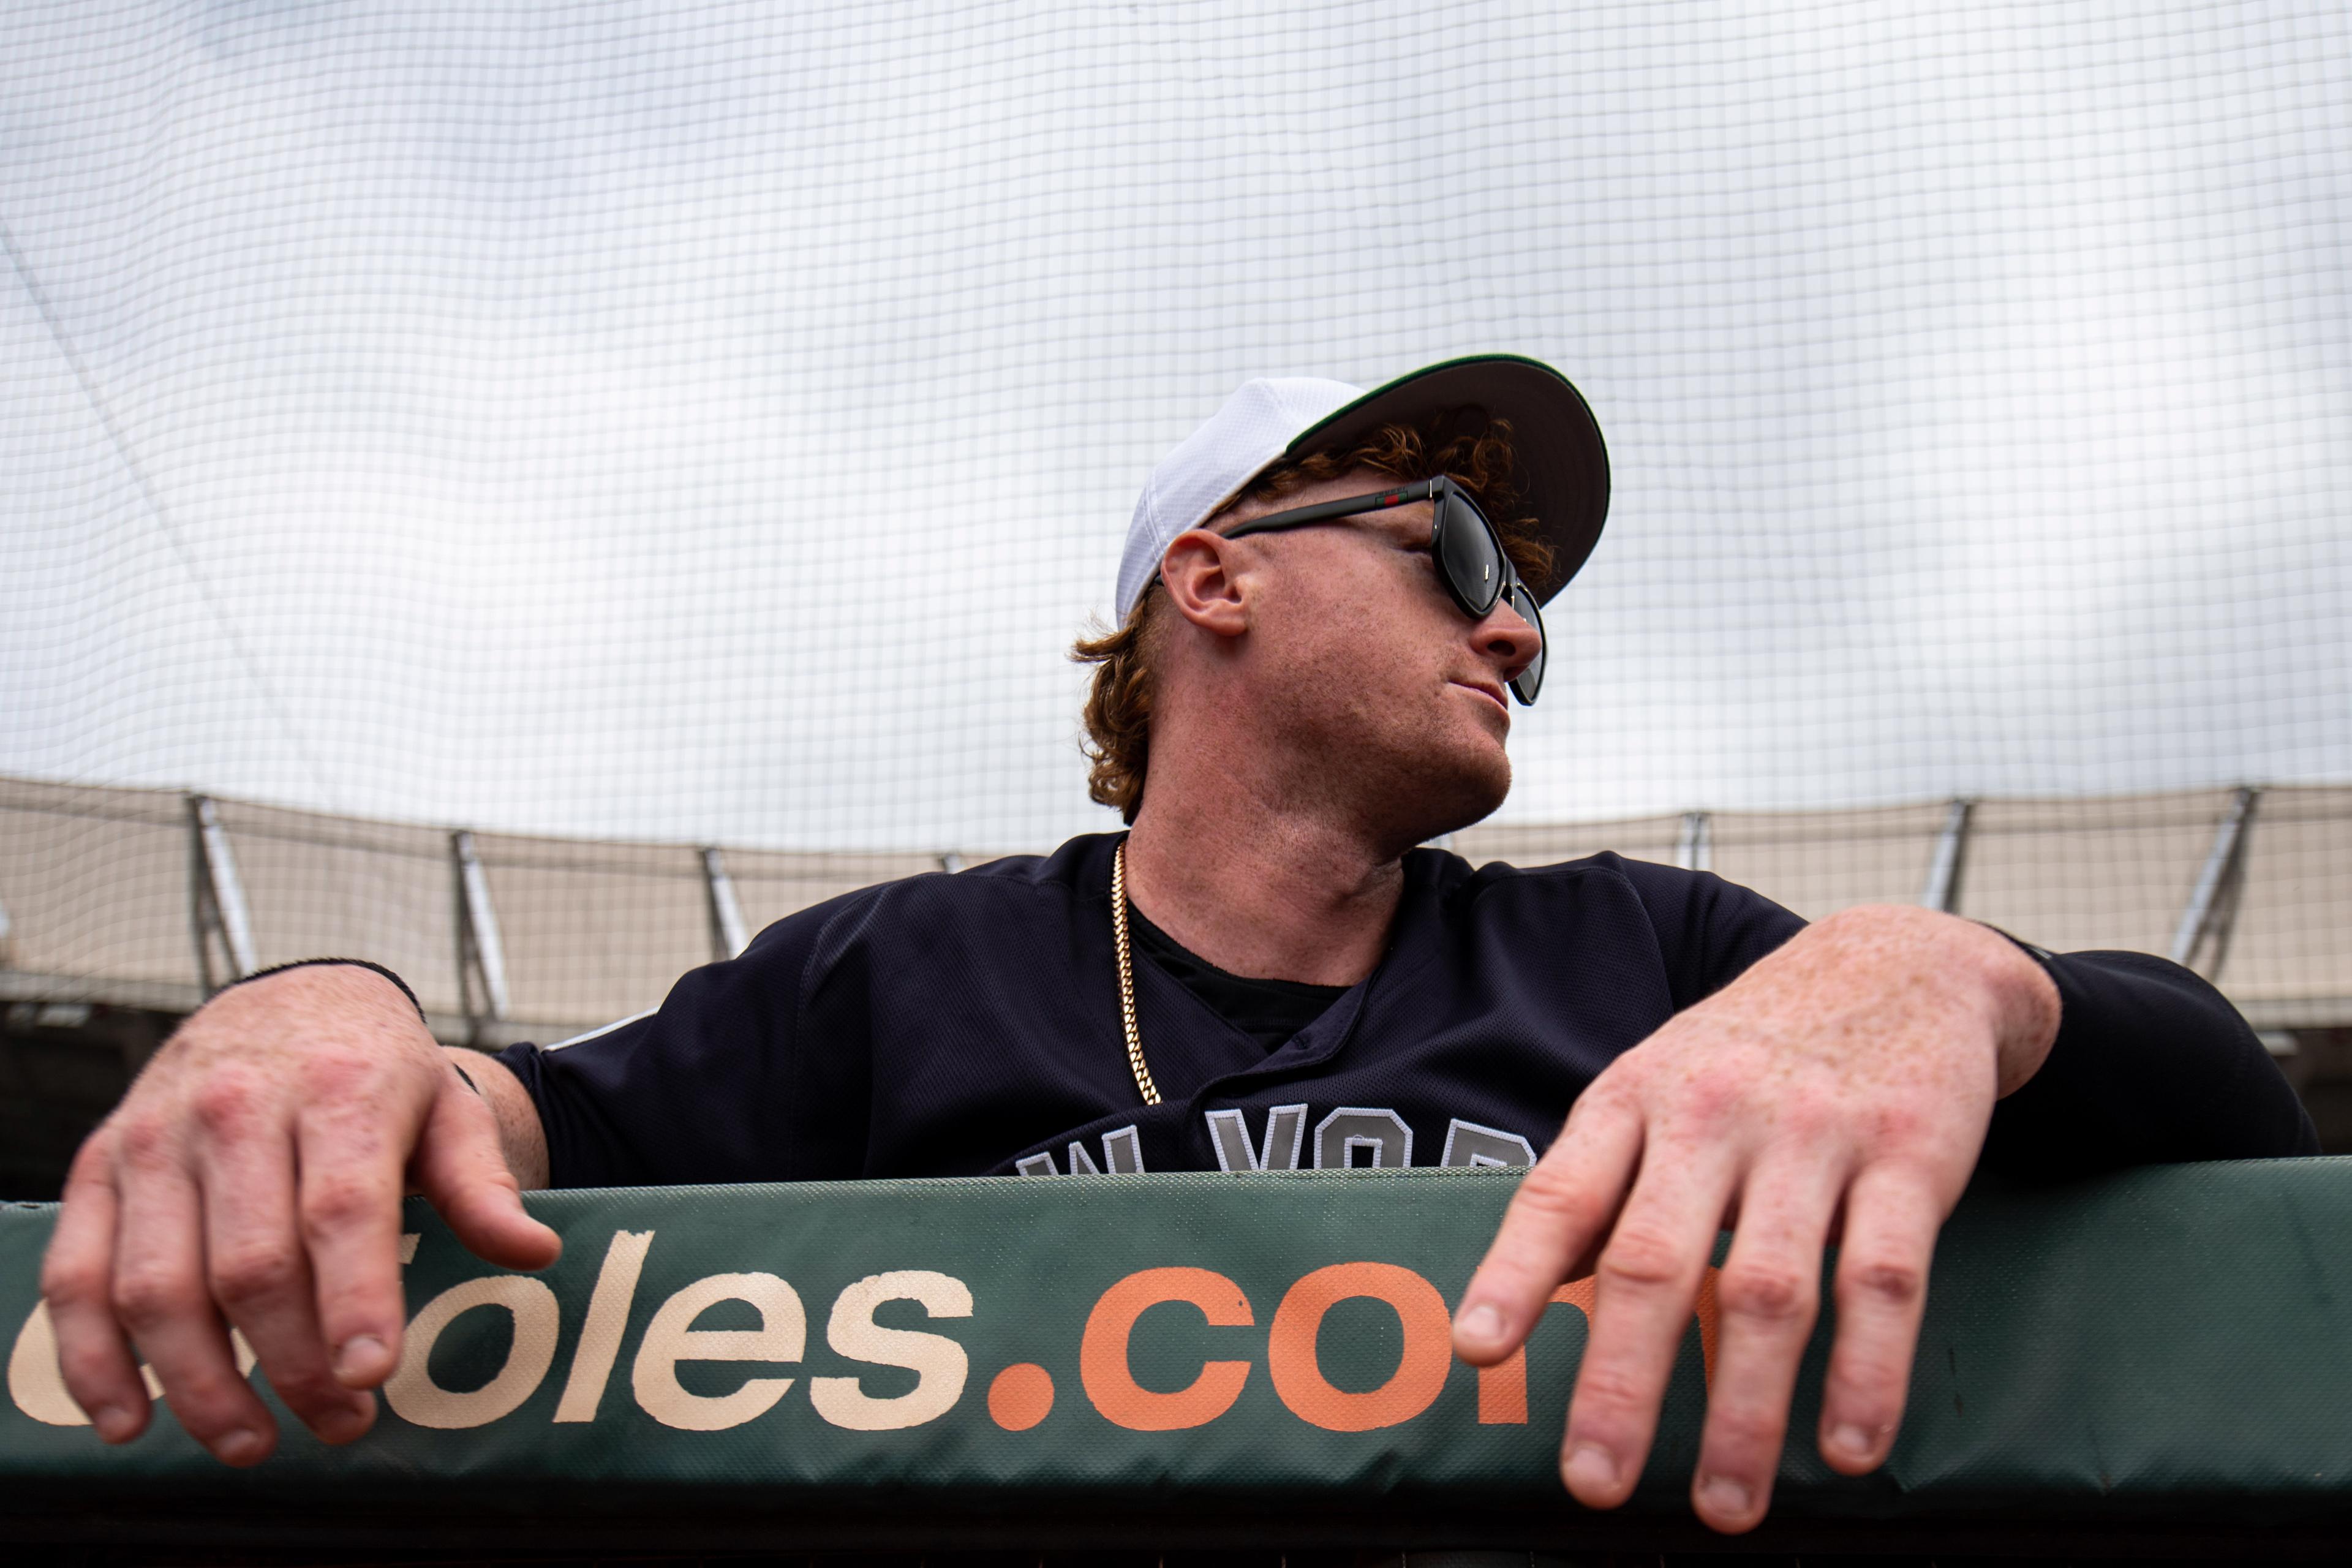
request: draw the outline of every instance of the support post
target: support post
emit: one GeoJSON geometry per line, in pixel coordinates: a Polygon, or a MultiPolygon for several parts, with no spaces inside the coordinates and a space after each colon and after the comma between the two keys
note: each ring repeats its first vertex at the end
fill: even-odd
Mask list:
{"type": "Polygon", "coordinates": [[[2169,955],[2174,962],[2195,968],[2201,954],[2207,962],[2202,971],[2208,980],[2217,980],[2225,962],[2244,885],[2247,845],[2261,792],[2257,786],[2240,786],[2221,821],[2175,933],[2169,955]]]}
{"type": "Polygon", "coordinates": [[[207,796],[192,794],[186,797],[190,829],[191,916],[200,983],[207,996],[257,970],[248,907],[227,837],[220,823],[215,803],[207,796]]]}
{"type": "Polygon", "coordinates": [[[461,1004],[468,1022],[470,1043],[480,1044],[488,1023],[504,1021],[509,1013],[509,989],[502,942],[486,876],[470,831],[459,829],[450,835],[456,898],[457,955],[461,1004]]]}
{"type": "Polygon", "coordinates": [[[1937,839],[1927,877],[1918,901],[1923,907],[1943,912],[1954,912],[1960,900],[1968,837],[1974,801],[1958,797],[1949,803],[1946,821],[1937,839]]]}
{"type": "Polygon", "coordinates": [[[1711,814],[1701,811],[1691,811],[1684,814],[1675,853],[1675,864],[1685,869],[1704,871],[1711,869],[1711,814]]]}
{"type": "Polygon", "coordinates": [[[705,879],[712,949],[715,961],[725,961],[740,955],[749,943],[747,926],[734,886],[726,869],[721,850],[714,846],[700,849],[705,879]]]}

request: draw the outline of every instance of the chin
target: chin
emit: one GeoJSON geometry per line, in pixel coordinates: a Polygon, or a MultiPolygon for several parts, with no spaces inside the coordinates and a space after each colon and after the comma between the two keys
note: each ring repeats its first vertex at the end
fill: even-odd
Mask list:
{"type": "Polygon", "coordinates": [[[1425,685],[1402,691],[1356,669],[1315,682],[1295,682],[1268,697],[1279,745],[1297,768],[1294,783],[1352,817],[1389,858],[1484,819],[1503,804],[1513,780],[1504,741],[1508,721],[1476,712],[1476,706],[1493,707],[1486,698],[1448,684],[1445,696],[1433,702],[1425,685]]]}
{"type": "Polygon", "coordinates": [[[1444,786],[1431,791],[1432,816],[1444,819],[1415,841],[1423,842],[1475,825],[1498,809],[1507,795],[1512,781],[1511,766],[1499,743],[1480,754],[1454,759],[1459,765],[1447,771],[1444,786]]]}
{"type": "Polygon", "coordinates": [[[1390,784],[1371,804],[1384,838],[1394,855],[1469,826],[1491,815],[1506,799],[1512,781],[1510,763],[1498,740],[1483,732],[1471,741],[1447,736],[1449,742],[1418,747],[1390,772],[1390,784]]]}

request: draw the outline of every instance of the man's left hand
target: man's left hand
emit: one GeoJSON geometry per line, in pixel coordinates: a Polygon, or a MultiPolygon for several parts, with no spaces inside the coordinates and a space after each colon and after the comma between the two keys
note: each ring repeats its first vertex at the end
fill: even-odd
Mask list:
{"type": "Polygon", "coordinates": [[[2032,1078],[2057,1033],[2059,994],[2038,964],[1997,931],[1916,907],[1850,909],[1807,929],[1713,997],[1685,1010],[1603,1072],[1576,1102],[1562,1134],[1524,1181],[1455,1316],[1454,1345],[1465,1361],[1491,1365],[1526,1340],[1559,1284],[1589,1270],[1598,1275],[1598,1301],[1563,1440],[1562,1479],[1586,1506],[1612,1508],[1629,1497],[1644,1467],[1667,1379],[1720,1229],[1735,1233],[1717,1285],[1721,1332],[1692,1500],[1701,1519],[1721,1531],[1747,1531],[1764,1518],[1783,1443],[1799,1363],[1816,1320],[1824,1247],[1838,1239],[1837,1326],[1823,1394],[1818,1447],[1833,1469],[1861,1475],[1885,1461],[1903,1411],[1937,1232],[1971,1175],[1995,1100],[2032,1078]]]}

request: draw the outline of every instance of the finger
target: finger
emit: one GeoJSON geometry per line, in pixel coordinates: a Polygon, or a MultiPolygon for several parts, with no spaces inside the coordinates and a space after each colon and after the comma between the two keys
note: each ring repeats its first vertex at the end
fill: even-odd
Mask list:
{"type": "Polygon", "coordinates": [[[1720,1341],[1693,1491],[1693,1504],[1705,1523],[1728,1533],[1750,1529],[1764,1518],[1782,1449],[1798,1368],[1818,1313],[1824,1241],[1843,1172],[1824,1162],[1777,1164],[1752,1173],[1746,1183],[1739,1223],[1717,1285],[1720,1341]]]}
{"type": "Polygon", "coordinates": [[[235,1365],[226,1330],[206,1287],[200,1197],[176,1138],[128,1124],[120,1141],[115,1178],[121,1204],[112,1274],[113,1302],[117,1317],[152,1364],[167,1403],[184,1428],[226,1463],[241,1467],[257,1463],[270,1452],[276,1440],[276,1423],[235,1365]]]}
{"type": "Polygon", "coordinates": [[[484,1099],[457,1084],[454,1074],[435,1102],[415,1155],[417,1185],[465,1246],[487,1261],[514,1268],[540,1268],[553,1263],[562,1252],[562,1237],[524,1208],[518,1181],[507,1164],[494,1117],[484,1099]]]}
{"type": "Polygon", "coordinates": [[[1614,1507],[1629,1495],[1646,1460],[1675,1355],[1693,1317],[1696,1298],[1733,1183],[1730,1155],[1714,1142],[1686,1142],[1667,1147],[1654,1140],[1646,1146],[1641,1173],[1598,1262],[1596,1310],[1571,1405],[1562,1453],[1562,1477],[1570,1490],[1589,1507],[1614,1507]]]}
{"type": "Polygon", "coordinates": [[[89,1416],[100,1436],[110,1444],[128,1441],[147,1428],[152,1407],[134,1356],[112,1306],[112,1264],[118,1213],[112,1173],[111,1129],[102,1128],[86,1142],[70,1168],[61,1210],[44,1260],[41,1285],[56,1339],[58,1367],[68,1394],[89,1416]]]}
{"type": "Polygon", "coordinates": [[[385,1106],[383,1093],[318,1093],[311,1096],[297,1122],[296,1137],[300,1175],[295,1219],[308,1261],[319,1337],[334,1380],[348,1390],[380,1385],[395,1369],[406,1317],[397,1256],[405,1168],[429,1110],[430,1076],[422,1075],[385,1089],[394,1103],[385,1106]]]}
{"type": "Polygon", "coordinates": [[[1541,1319],[1553,1289],[1580,1265],[1614,1218],[1642,1150],[1643,1126],[1636,1111],[1613,1102],[1580,1104],[1559,1137],[1521,1183],[1478,1269],[1465,1289],[1453,1329],[1455,1352],[1465,1360],[1482,1366],[1500,1361],[1520,1344],[1541,1319]]]}
{"type": "Polygon", "coordinates": [[[1947,1208],[1927,1183],[1907,1170],[1878,1164],[1858,1173],[1847,1195],[1843,1239],[1834,1279],[1837,1327],[1825,1384],[1819,1444],[1823,1459],[1845,1474],[1864,1474],[1885,1460],[1905,1408],[1936,1237],[1947,1208]]]}
{"type": "Polygon", "coordinates": [[[314,1304],[311,1272],[297,1223],[294,1151],[275,1123],[264,1133],[257,1126],[206,1128],[196,1139],[196,1172],[204,1199],[206,1276],[211,1295],[252,1348],[272,1388],[293,1414],[329,1444],[351,1441],[365,1431],[373,1420],[373,1399],[346,1389],[334,1379],[314,1304]]]}

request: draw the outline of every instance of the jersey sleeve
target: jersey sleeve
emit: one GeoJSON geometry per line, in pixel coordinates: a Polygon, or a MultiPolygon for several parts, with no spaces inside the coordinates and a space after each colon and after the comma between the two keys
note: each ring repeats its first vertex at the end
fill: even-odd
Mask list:
{"type": "Polygon", "coordinates": [[[740,957],[688,972],[654,1012],[554,1046],[516,1045],[499,1054],[531,1094],[547,1138],[552,1186],[565,1187],[740,1183],[793,1179],[794,1084],[802,990],[812,958],[844,899],[797,912],[766,929],[740,957]]]}
{"type": "Polygon", "coordinates": [[[1595,858],[1612,861],[1631,884],[1647,913],[1664,963],[1675,1009],[1678,1012],[1715,994],[1806,926],[1801,917],[1759,893],[1712,874],[1607,855],[1595,858]]]}
{"type": "Polygon", "coordinates": [[[1996,1106],[1979,1169],[2024,1176],[2074,1174],[2143,1163],[2318,1154],[2316,1130],[2286,1079],[2241,1015],[2219,991],[2190,970],[2153,955],[2126,952],[2088,952],[2052,956],[2045,965],[2062,994],[2061,1027],[2048,1058],[2035,1077],[1996,1106]]]}

